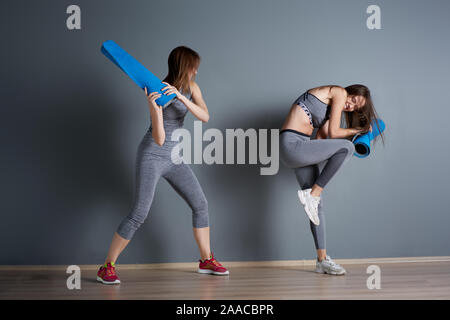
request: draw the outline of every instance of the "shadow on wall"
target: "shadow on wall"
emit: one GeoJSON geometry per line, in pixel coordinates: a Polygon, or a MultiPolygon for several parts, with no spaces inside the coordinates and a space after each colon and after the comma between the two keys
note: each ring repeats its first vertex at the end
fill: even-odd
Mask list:
{"type": "MultiPolygon", "coordinates": [[[[122,120],[113,107],[115,102],[106,100],[104,95],[98,95],[98,88],[93,88],[80,93],[65,93],[52,97],[51,101],[37,101],[41,108],[32,110],[14,142],[22,140],[21,149],[24,153],[15,161],[23,163],[22,176],[12,171],[9,180],[19,186],[23,186],[21,195],[25,200],[15,205],[15,211],[21,214],[20,218],[8,223],[8,228],[15,231],[14,252],[8,252],[0,262],[6,264],[87,264],[103,262],[113,234],[121,220],[129,213],[133,204],[135,188],[135,160],[137,148],[142,135],[124,151],[119,142],[121,133],[118,127],[122,120]],[[124,168],[129,167],[124,156],[125,152],[132,152],[132,176],[124,168]]],[[[209,177],[200,181],[205,190],[213,214],[212,237],[213,250],[217,249],[221,259],[266,260],[271,258],[274,243],[266,231],[272,229],[272,223],[281,212],[275,212],[270,204],[277,195],[277,188],[271,183],[275,180],[296,179],[280,162],[278,174],[271,176],[260,176],[261,165],[202,165],[199,169],[209,177]]],[[[155,225],[140,231],[142,240],[124,250],[122,262],[134,263],[137,256],[141,262],[156,262],[167,255],[165,242],[174,241],[169,230],[163,230],[167,226],[155,225]]],[[[270,113],[255,113],[254,117],[233,121],[237,128],[280,129],[287,113],[287,106],[271,107],[270,113]]],[[[163,214],[155,203],[159,197],[156,193],[149,216],[163,214]]],[[[18,194],[15,190],[10,200],[12,204],[16,202],[18,194]]],[[[20,109],[11,110],[20,118],[20,109]]],[[[181,244],[175,251],[186,250],[181,244]]]]}
{"type": "MultiPolygon", "coordinates": [[[[229,252],[222,260],[265,260],[272,259],[274,242],[269,233],[273,230],[273,222],[277,216],[284,213],[280,211],[276,211],[271,203],[279,190],[274,184],[274,180],[296,180],[291,171],[280,162],[278,173],[274,175],[260,175],[260,168],[266,166],[259,163],[259,156],[257,164],[248,164],[248,139],[246,139],[246,164],[236,164],[236,142],[235,146],[235,164],[221,165],[203,165],[200,170],[207,170],[208,180],[217,182],[220,186],[212,185],[211,190],[207,190],[207,196],[217,203],[211,203],[210,213],[214,215],[212,228],[212,247],[221,249],[217,252],[229,252]],[[219,207],[221,214],[214,212],[214,208],[219,207]],[[239,248],[239,250],[233,250],[229,248],[239,248]]],[[[289,107],[284,106],[272,106],[263,110],[270,109],[270,112],[255,112],[254,116],[233,120],[233,127],[227,126],[228,130],[240,128],[245,131],[253,127],[258,133],[260,129],[268,129],[268,150],[271,151],[270,134],[270,129],[280,129],[287,115],[289,107]]],[[[246,106],[251,110],[257,110],[262,105],[256,106],[246,106]]],[[[221,129],[224,136],[224,146],[226,141],[225,134],[225,127],[221,129]]],[[[224,149],[224,160],[227,154],[224,149]]],[[[279,229],[273,232],[280,233],[279,229]]]]}
{"type": "MultiPolygon", "coordinates": [[[[127,215],[132,208],[135,185],[135,169],[133,160],[132,176],[124,169],[128,166],[124,158],[124,152],[132,151],[134,160],[139,140],[126,150],[120,146],[119,114],[113,108],[114,102],[106,100],[104,95],[100,95],[93,90],[83,90],[82,94],[71,91],[53,96],[45,101],[33,101],[39,108],[31,109],[20,132],[14,126],[10,129],[18,132],[14,139],[15,154],[21,155],[14,160],[19,163],[17,172],[10,172],[10,182],[22,187],[20,196],[24,200],[15,206],[15,212],[21,216],[8,226],[10,230],[14,227],[15,250],[9,252],[1,262],[3,264],[78,264],[102,262],[114,232],[123,217],[127,215]]],[[[148,236],[154,250],[159,241],[150,234],[148,236]]],[[[12,117],[20,118],[23,110],[15,107],[11,112],[18,113],[12,117]]],[[[15,199],[8,199],[13,203],[17,203],[19,194],[14,192],[15,199]]]]}

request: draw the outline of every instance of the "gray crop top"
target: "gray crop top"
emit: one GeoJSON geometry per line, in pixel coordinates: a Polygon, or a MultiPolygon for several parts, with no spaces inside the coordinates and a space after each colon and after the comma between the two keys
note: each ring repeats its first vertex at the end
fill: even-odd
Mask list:
{"type": "MultiPolygon", "coordinates": [[[[175,129],[183,127],[184,119],[186,115],[188,110],[184,103],[176,98],[167,107],[163,108],[163,117],[164,129],[167,136],[172,133],[175,129]]],[[[186,93],[180,92],[190,100],[192,100],[192,96],[190,92],[186,93]]],[[[152,127],[151,124],[149,130],[151,131],[152,127]]]]}
{"type": "Polygon", "coordinates": [[[331,110],[331,106],[326,104],[319,99],[311,93],[306,92],[296,99],[294,103],[300,106],[306,113],[310,119],[310,124],[315,128],[319,128],[329,119],[329,115],[331,110]]]}

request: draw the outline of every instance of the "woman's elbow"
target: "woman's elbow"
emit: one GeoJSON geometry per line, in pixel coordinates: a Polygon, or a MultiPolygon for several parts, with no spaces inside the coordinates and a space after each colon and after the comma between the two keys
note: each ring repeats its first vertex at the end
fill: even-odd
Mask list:
{"type": "Polygon", "coordinates": [[[209,115],[206,115],[203,120],[204,123],[207,123],[209,120],[209,115]]]}
{"type": "Polygon", "coordinates": [[[165,136],[159,138],[157,143],[161,146],[165,143],[165,136]]]}
{"type": "Polygon", "coordinates": [[[165,137],[157,137],[153,136],[153,140],[160,146],[162,146],[163,145],[165,141],[165,137]]]}

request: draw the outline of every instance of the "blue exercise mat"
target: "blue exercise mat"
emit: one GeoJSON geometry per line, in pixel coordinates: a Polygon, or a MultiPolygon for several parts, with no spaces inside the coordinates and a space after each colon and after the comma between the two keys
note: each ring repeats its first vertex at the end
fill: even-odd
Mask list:
{"type": "Polygon", "coordinates": [[[158,92],[162,95],[156,101],[157,105],[164,107],[168,106],[175,97],[176,99],[176,94],[165,95],[161,90],[162,88],[166,87],[159,78],[154,75],[139,62],[119,46],[113,40],[107,40],[102,45],[101,52],[115,64],[134,81],[137,85],[143,89],[147,86],[147,93],[158,92]]]}
{"type": "Polygon", "coordinates": [[[363,134],[358,134],[353,137],[352,141],[355,146],[355,151],[354,155],[360,158],[366,158],[370,153],[371,141],[376,137],[382,132],[384,131],[385,127],[385,123],[380,119],[374,119],[372,122],[372,130],[367,133],[363,134]],[[378,125],[375,123],[378,122],[378,125]]]}

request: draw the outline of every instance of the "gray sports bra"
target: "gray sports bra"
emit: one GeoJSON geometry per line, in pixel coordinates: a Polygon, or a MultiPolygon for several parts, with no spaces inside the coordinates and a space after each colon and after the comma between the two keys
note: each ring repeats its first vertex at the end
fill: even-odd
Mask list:
{"type": "Polygon", "coordinates": [[[332,106],[326,104],[319,99],[311,93],[306,92],[296,99],[294,103],[300,106],[306,113],[310,119],[310,123],[314,128],[318,128],[322,126],[329,118],[330,111],[332,106]]]}
{"type": "MultiPolygon", "coordinates": [[[[163,109],[163,123],[165,132],[167,136],[170,136],[175,129],[183,127],[185,117],[188,111],[187,107],[182,102],[175,98],[168,106],[163,109]]],[[[192,94],[189,92],[185,93],[180,91],[182,95],[186,96],[190,100],[192,101],[192,94]]],[[[151,125],[150,125],[149,131],[153,130],[151,125]]]]}

